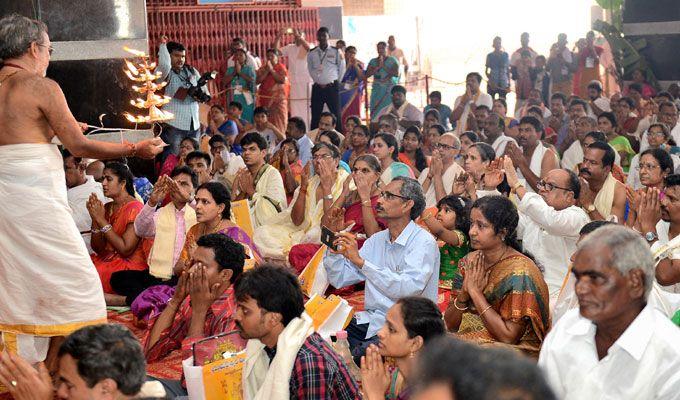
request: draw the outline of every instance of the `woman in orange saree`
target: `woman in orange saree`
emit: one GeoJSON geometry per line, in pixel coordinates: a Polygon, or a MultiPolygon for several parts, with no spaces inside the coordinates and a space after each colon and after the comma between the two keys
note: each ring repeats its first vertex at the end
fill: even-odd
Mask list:
{"type": "Polygon", "coordinates": [[[267,62],[257,71],[257,82],[259,85],[257,92],[257,107],[261,106],[266,107],[269,113],[268,120],[282,132],[286,131],[288,116],[288,101],[290,89],[290,83],[288,79],[288,72],[284,64],[280,62],[278,51],[274,49],[268,49],[266,53],[267,62]]]}
{"type": "Polygon", "coordinates": [[[523,254],[516,240],[516,230],[519,217],[516,209],[510,200],[502,196],[489,196],[478,199],[473,205],[470,218],[470,243],[474,251],[459,261],[459,273],[463,279],[454,279],[458,295],[450,302],[445,314],[445,321],[449,330],[457,334],[459,338],[483,345],[498,345],[513,348],[536,358],[550,325],[548,288],[539,269],[530,258],[523,254]]]}

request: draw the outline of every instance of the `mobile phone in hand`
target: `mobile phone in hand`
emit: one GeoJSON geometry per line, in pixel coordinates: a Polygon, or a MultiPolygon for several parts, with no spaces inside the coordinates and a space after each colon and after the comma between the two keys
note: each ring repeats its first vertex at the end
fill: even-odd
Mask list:
{"type": "Polygon", "coordinates": [[[321,243],[327,246],[332,249],[332,250],[337,251],[337,247],[334,243],[336,236],[335,232],[331,231],[330,229],[325,226],[322,226],[321,237],[321,243]]]}

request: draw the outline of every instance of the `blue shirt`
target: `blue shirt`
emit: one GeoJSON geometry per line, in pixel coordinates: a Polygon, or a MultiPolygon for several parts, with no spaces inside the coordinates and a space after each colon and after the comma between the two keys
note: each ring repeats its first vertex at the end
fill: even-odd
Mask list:
{"type": "Polygon", "coordinates": [[[325,85],[329,84],[335,81],[339,81],[344,75],[345,71],[345,61],[336,47],[328,46],[325,51],[318,47],[310,50],[307,56],[308,71],[314,83],[325,85]]]}
{"type": "Polygon", "coordinates": [[[435,109],[439,112],[440,120],[439,122],[444,128],[449,129],[449,122],[452,111],[450,107],[444,104],[440,104],[439,108],[436,108],[431,105],[427,105],[424,109],[423,114],[426,114],[429,109],[435,109]]]}
{"type": "MultiPolygon", "coordinates": [[[[303,166],[307,164],[312,159],[312,155],[311,151],[314,145],[311,139],[305,134],[300,138],[296,140],[298,148],[298,155],[301,162],[303,166]]],[[[282,142],[279,142],[276,146],[273,151],[274,153],[280,149],[282,142]]]]}
{"type": "Polygon", "coordinates": [[[486,58],[486,65],[490,70],[490,75],[489,80],[501,88],[509,88],[509,58],[508,53],[504,52],[496,53],[495,51],[488,54],[486,58]]]}
{"type": "MultiPolygon", "coordinates": [[[[340,254],[333,254],[327,251],[323,260],[330,284],[337,288],[343,287],[365,281],[365,307],[369,325],[366,338],[374,336],[384,324],[387,310],[400,298],[407,296],[423,296],[437,303],[440,257],[439,249],[433,236],[411,220],[395,241],[391,243],[389,230],[380,231],[366,240],[359,253],[365,262],[363,267],[359,268],[340,254]]],[[[357,319],[362,318],[357,314],[357,319]]]]}

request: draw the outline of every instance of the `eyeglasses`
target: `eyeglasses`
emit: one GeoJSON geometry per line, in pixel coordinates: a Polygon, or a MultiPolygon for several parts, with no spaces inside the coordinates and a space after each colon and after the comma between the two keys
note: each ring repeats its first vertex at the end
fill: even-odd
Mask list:
{"type": "Polygon", "coordinates": [[[315,155],[311,158],[316,161],[317,160],[323,160],[328,159],[332,157],[332,155],[328,154],[322,154],[318,155],[315,155]]]}
{"type": "Polygon", "coordinates": [[[659,131],[651,132],[653,131],[648,131],[648,136],[665,137],[665,135],[663,131],[659,131]]]}
{"type": "Polygon", "coordinates": [[[38,46],[43,47],[49,48],[48,49],[48,51],[50,56],[52,55],[54,50],[52,46],[48,46],[43,44],[37,44],[38,46]]]}
{"type": "Polygon", "coordinates": [[[450,150],[454,150],[458,149],[457,147],[448,145],[441,143],[437,143],[433,146],[438,149],[450,150]]]}
{"type": "Polygon", "coordinates": [[[285,150],[287,152],[285,153],[291,154],[295,154],[296,152],[297,151],[293,148],[290,148],[285,150]]]}
{"type": "Polygon", "coordinates": [[[382,191],[380,195],[380,196],[386,200],[392,200],[396,198],[406,201],[410,200],[409,198],[396,194],[386,191],[382,191]]]}
{"type": "Polygon", "coordinates": [[[560,187],[554,184],[543,181],[545,180],[540,180],[537,182],[537,186],[540,190],[542,188],[549,192],[553,191],[555,189],[559,189],[567,191],[573,191],[572,189],[560,187]]]}
{"type": "Polygon", "coordinates": [[[644,164],[638,164],[640,165],[636,166],[636,170],[639,171],[644,169],[647,170],[654,170],[661,167],[659,165],[649,164],[651,163],[646,163],[644,164]]]}

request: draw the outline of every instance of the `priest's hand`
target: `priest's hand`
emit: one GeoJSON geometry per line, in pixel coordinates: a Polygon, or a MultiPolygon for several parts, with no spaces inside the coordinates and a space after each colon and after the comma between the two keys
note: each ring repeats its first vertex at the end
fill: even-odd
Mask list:
{"type": "Polygon", "coordinates": [[[168,145],[160,138],[156,137],[154,138],[145,140],[137,143],[136,146],[136,150],[134,156],[144,159],[151,159],[162,152],[164,147],[168,145]]]}

